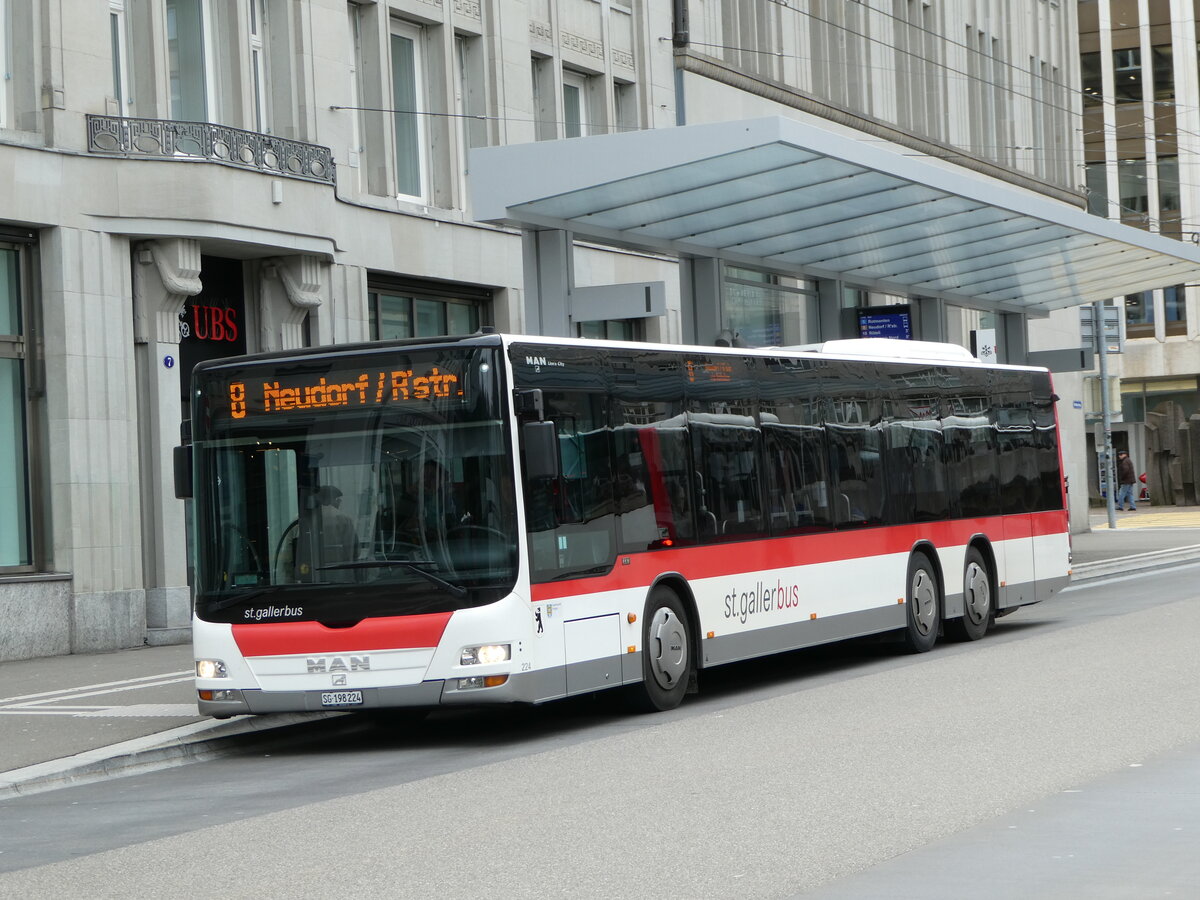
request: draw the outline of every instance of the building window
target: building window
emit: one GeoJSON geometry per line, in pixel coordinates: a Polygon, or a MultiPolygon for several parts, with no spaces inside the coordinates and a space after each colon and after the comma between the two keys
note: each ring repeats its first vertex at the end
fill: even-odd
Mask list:
{"type": "Polygon", "coordinates": [[[1155,322],[1161,317],[1166,335],[1186,334],[1186,291],[1184,285],[1173,285],[1158,291],[1148,291],[1124,296],[1126,335],[1130,338],[1155,337],[1155,322]]]}
{"type": "Polygon", "coordinates": [[[265,133],[270,133],[268,102],[269,94],[267,85],[268,79],[268,68],[266,64],[266,50],[264,40],[267,26],[265,0],[249,0],[248,6],[249,14],[248,30],[254,107],[253,112],[254,130],[265,133]]]}
{"type": "Polygon", "coordinates": [[[555,112],[553,83],[553,60],[547,57],[533,56],[531,60],[531,84],[535,131],[535,139],[539,141],[556,139],[558,135],[557,116],[555,112]]]}
{"type": "Polygon", "coordinates": [[[1105,162],[1091,162],[1086,164],[1087,209],[1089,213],[1102,217],[1108,217],[1108,205],[1107,166],[1105,162]]]}
{"type": "Polygon", "coordinates": [[[456,67],[455,72],[455,89],[456,111],[462,123],[463,145],[468,148],[488,146],[488,128],[485,85],[485,64],[482,38],[459,35],[455,38],[456,67]]]}
{"type": "Polygon", "coordinates": [[[819,334],[819,305],[815,282],[776,275],[760,271],[729,266],[725,271],[723,294],[723,324],[735,346],[791,346],[817,341],[819,334]]]}
{"type": "Polygon", "coordinates": [[[1102,104],[1103,98],[1103,89],[1101,56],[1099,52],[1081,53],[1081,73],[1083,97],[1083,102],[1085,106],[1102,104]]]}
{"type": "Polygon", "coordinates": [[[293,25],[283,4],[272,4],[264,0],[246,0],[238,3],[216,0],[165,0],[170,118],[179,121],[213,122],[266,133],[279,130],[276,116],[284,116],[284,125],[296,126],[286,118],[295,95],[286,78],[271,75],[285,76],[292,65],[288,52],[293,25]],[[286,11],[277,22],[269,23],[268,8],[286,11]],[[271,34],[278,34],[273,53],[271,34]]]}
{"type": "Polygon", "coordinates": [[[0,243],[0,573],[28,569],[33,566],[26,396],[26,369],[21,268],[21,251],[16,245],[0,243]]]}
{"type": "Polygon", "coordinates": [[[1163,289],[1163,319],[1168,335],[1186,334],[1186,289],[1184,285],[1175,285],[1163,289]]]}
{"type": "Polygon", "coordinates": [[[423,99],[421,29],[403,22],[393,21],[390,34],[391,57],[393,128],[395,146],[396,192],[400,196],[422,201],[425,196],[424,178],[425,162],[425,125],[421,114],[424,110],[423,99]]]}
{"type": "Polygon", "coordinates": [[[1121,380],[1120,386],[1123,418],[1125,422],[1145,422],[1147,412],[1165,412],[1169,403],[1176,404],[1184,421],[1200,412],[1200,395],[1195,377],[1169,378],[1141,381],[1121,380]]]}
{"type": "Polygon", "coordinates": [[[1119,185],[1122,223],[1145,226],[1148,220],[1149,206],[1148,189],[1146,175],[1146,161],[1142,159],[1122,159],[1118,167],[1118,181],[1119,185]]]}
{"type": "Polygon", "coordinates": [[[166,16],[171,118],[180,121],[208,121],[210,109],[213,105],[210,91],[212,80],[205,51],[206,31],[210,24],[206,15],[207,7],[205,0],[166,0],[166,16]]]}
{"type": "Polygon", "coordinates": [[[1173,68],[1173,55],[1172,48],[1169,44],[1152,47],[1153,76],[1154,80],[1153,90],[1155,101],[1171,101],[1175,99],[1173,68]]]}
{"type": "Polygon", "coordinates": [[[125,0],[109,0],[110,48],[112,60],[112,96],[114,101],[116,114],[122,116],[130,116],[132,100],[129,90],[128,57],[126,34],[126,23],[125,0]]]}
{"type": "Polygon", "coordinates": [[[569,138],[584,136],[590,134],[587,95],[587,78],[579,73],[563,72],[563,111],[564,137],[569,138]]]}
{"type": "MultiPolygon", "coordinates": [[[[487,146],[489,142],[489,126],[485,86],[486,82],[486,70],[483,41],[479,37],[456,35],[454,44],[455,56],[454,81],[456,122],[458,131],[459,169],[460,177],[465,178],[469,170],[468,151],[473,148],[487,146]]],[[[460,185],[460,193],[465,198],[467,194],[465,182],[460,185]]]]}
{"type": "Polygon", "coordinates": [[[613,97],[615,132],[627,132],[639,129],[639,114],[637,103],[636,85],[632,83],[613,81],[613,97]]]}
{"type": "Polygon", "coordinates": [[[1178,156],[1159,156],[1157,161],[1159,206],[1160,233],[1175,239],[1182,239],[1181,195],[1179,177],[1178,156]]]}
{"type": "Polygon", "coordinates": [[[624,341],[641,341],[641,321],[634,319],[623,319],[621,320],[605,320],[581,322],[577,324],[578,336],[582,338],[624,341]]]}
{"type": "Polygon", "coordinates": [[[371,336],[373,340],[387,340],[472,334],[490,319],[491,290],[481,287],[433,282],[380,279],[371,281],[368,290],[368,298],[371,310],[371,336]]]}
{"type": "Polygon", "coordinates": [[[1154,291],[1144,291],[1136,294],[1126,295],[1124,299],[1124,306],[1127,337],[1131,338],[1140,337],[1152,337],[1154,333],[1154,291]]]}
{"type": "Polygon", "coordinates": [[[1113,51],[1114,69],[1114,96],[1117,103],[1138,102],[1142,101],[1142,78],[1140,48],[1127,48],[1113,51]]]}

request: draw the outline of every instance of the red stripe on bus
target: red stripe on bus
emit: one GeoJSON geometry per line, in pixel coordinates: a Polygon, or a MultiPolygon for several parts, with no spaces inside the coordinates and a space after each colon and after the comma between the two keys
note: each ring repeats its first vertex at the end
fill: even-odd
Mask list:
{"type": "Polygon", "coordinates": [[[792,536],[656,550],[618,555],[615,565],[606,575],[531,585],[533,602],[560,599],[579,594],[645,587],[665,572],[678,572],[688,579],[702,579],[800,565],[809,565],[906,552],[918,541],[928,540],[935,548],[961,546],[977,534],[993,535],[993,540],[1002,540],[1005,534],[1022,537],[1061,534],[1067,532],[1067,512],[1060,510],[1019,515],[946,521],[857,530],[849,529],[792,536]]]}
{"type": "Polygon", "coordinates": [[[1069,529],[1069,512],[1064,509],[1031,514],[1033,536],[1042,536],[1067,533],[1069,529]]]}
{"type": "Polygon", "coordinates": [[[325,653],[393,649],[430,648],[437,646],[452,614],[445,613],[365,619],[356,625],[345,628],[330,628],[318,622],[300,622],[235,624],[232,628],[233,637],[242,653],[247,657],[312,653],[325,653]]]}

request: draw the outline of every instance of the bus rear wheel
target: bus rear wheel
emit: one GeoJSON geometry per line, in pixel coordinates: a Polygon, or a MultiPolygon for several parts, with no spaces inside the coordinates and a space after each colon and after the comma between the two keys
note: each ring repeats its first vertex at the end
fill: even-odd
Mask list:
{"type": "Polygon", "coordinates": [[[929,651],[936,642],[941,622],[939,584],[932,562],[924,552],[915,552],[910,558],[907,577],[906,600],[907,614],[906,618],[905,643],[909,650],[916,653],[929,651]]]}
{"type": "Polygon", "coordinates": [[[978,640],[986,634],[995,613],[993,604],[990,571],[980,551],[972,546],[967,552],[964,566],[963,585],[963,616],[953,622],[953,636],[960,640],[969,641],[978,640]]]}
{"type": "Polygon", "coordinates": [[[664,711],[676,708],[682,701],[688,687],[693,665],[688,616],[683,604],[676,592],[664,587],[656,587],[650,593],[644,609],[642,640],[642,683],[634,687],[633,704],[638,710],[646,712],[664,711]]]}

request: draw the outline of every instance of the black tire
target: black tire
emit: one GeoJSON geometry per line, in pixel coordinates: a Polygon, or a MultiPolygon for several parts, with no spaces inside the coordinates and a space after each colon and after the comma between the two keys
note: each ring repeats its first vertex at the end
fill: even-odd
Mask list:
{"type": "Polygon", "coordinates": [[[910,557],[906,586],[906,627],[904,637],[907,648],[914,653],[926,652],[935,645],[941,622],[941,591],[934,567],[928,556],[922,552],[916,552],[910,557]]]}
{"type": "Polygon", "coordinates": [[[688,616],[683,603],[675,592],[666,587],[656,587],[651,591],[644,608],[642,635],[642,658],[643,682],[632,687],[631,698],[634,709],[645,712],[665,711],[678,707],[687,691],[693,669],[693,651],[688,616]]]}
{"type": "Polygon", "coordinates": [[[963,616],[949,623],[954,639],[965,641],[980,640],[987,632],[995,614],[991,572],[983,556],[978,549],[971,547],[966,554],[963,577],[963,616]]]}

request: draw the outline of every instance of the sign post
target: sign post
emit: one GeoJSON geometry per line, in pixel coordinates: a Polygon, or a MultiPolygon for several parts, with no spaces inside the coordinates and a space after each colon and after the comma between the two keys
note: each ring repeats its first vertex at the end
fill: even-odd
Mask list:
{"type": "MultiPolygon", "coordinates": [[[[1112,415],[1107,387],[1107,367],[1108,342],[1104,328],[1095,328],[1093,332],[1096,339],[1096,352],[1099,364],[1100,386],[1104,450],[1103,455],[1105,492],[1108,523],[1110,529],[1116,529],[1112,431],[1112,415]]],[[[1093,305],[1093,321],[1104,323],[1104,310],[1103,301],[1095,301],[1093,305]]]]}

